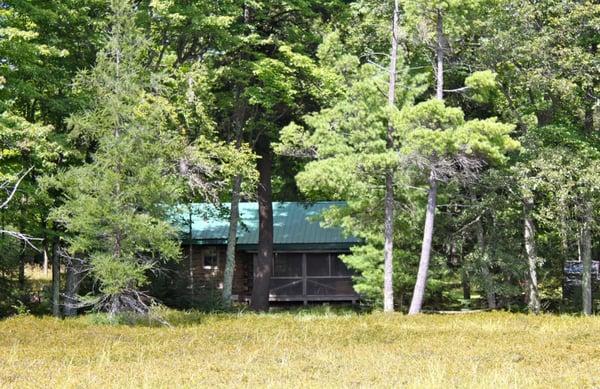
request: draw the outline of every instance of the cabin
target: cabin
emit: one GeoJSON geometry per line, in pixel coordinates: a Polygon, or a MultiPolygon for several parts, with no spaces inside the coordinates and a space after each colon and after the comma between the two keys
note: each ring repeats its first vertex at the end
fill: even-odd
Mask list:
{"type": "MultiPolygon", "coordinates": [[[[583,263],[580,261],[565,261],[563,269],[563,299],[572,300],[577,302],[581,300],[581,295],[583,268],[583,263]]],[[[600,296],[600,261],[593,260],[591,264],[592,291],[593,297],[600,296]]]]}
{"type": "MultiPolygon", "coordinates": [[[[353,272],[340,260],[340,255],[350,252],[350,247],[360,242],[357,238],[344,236],[339,228],[322,226],[318,219],[322,212],[334,206],[345,206],[344,202],[317,202],[311,203],[289,202],[273,202],[274,250],[269,298],[273,302],[325,302],[342,301],[355,302],[360,298],[353,288],[352,278],[353,272]]],[[[222,288],[229,223],[229,203],[218,206],[200,203],[190,205],[180,212],[184,257],[183,265],[188,275],[189,288],[222,288]]],[[[236,244],[236,259],[233,286],[233,300],[243,302],[249,301],[253,284],[253,262],[257,254],[258,240],[258,204],[254,202],[241,202],[239,208],[240,215],[236,244]]]]}

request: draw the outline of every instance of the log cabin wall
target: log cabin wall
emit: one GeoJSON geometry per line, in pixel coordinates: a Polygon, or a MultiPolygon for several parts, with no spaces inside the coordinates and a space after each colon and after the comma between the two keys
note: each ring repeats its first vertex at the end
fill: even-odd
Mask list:
{"type": "MultiPolygon", "coordinates": [[[[223,286],[223,276],[226,258],[226,250],[225,246],[207,246],[191,245],[191,262],[190,259],[190,246],[184,246],[184,271],[189,284],[189,289],[199,293],[217,290],[221,290],[223,286]]],[[[238,251],[236,254],[236,261],[234,270],[232,294],[234,295],[234,299],[242,301],[248,297],[251,293],[252,263],[252,258],[248,253],[238,251]]]]}

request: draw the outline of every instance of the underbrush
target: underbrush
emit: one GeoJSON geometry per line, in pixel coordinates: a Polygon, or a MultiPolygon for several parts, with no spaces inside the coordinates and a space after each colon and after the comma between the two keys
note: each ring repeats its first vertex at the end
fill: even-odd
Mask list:
{"type": "Polygon", "coordinates": [[[411,317],[400,314],[362,313],[323,307],[257,315],[243,311],[216,314],[167,310],[160,313],[172,326],[146,325],[125,321],[115,325],[106,325],[99,314],[63,320],[47,317],[19,316],[0,321],[0,387],[226,387],[236,386],[369,387],[594,387],[599,387],[600,357],[600,317],[556,316],[552,315],[532,316],[499,312],[458,315],[423,315],[411,317]]]}

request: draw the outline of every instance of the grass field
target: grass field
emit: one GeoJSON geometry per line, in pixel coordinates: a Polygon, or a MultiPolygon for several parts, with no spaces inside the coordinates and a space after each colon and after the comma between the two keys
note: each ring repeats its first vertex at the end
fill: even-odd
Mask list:
{"type": "Polygon", "coordinates": [[[401,315],[313,313],[309,312],[292,313],[223,315],[168,313],[173,327],[109,325],[100,324],[90,316],[69,320],[23,316],[0,321],[0,387],[163,387],[167,388],[207,386],[318,387],[600,387],[600,317],[532,316],[503,313],[489,313],[445,316],[433,315],[410,317],[401,315]]]}

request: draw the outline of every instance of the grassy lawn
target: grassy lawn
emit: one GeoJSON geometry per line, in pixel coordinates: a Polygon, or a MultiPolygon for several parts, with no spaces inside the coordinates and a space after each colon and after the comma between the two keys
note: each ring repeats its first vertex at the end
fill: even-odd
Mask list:
{"type": "Polygon", "coordinates": [[[386,387],[600,387],[600,317],[532,316],[502,313],[488,313],[450,316],[428,315],[416,317],[376,314],[362,314],[293,313],[222,315],[170,313],[173,327],[133,326],[94,324],[91,316],[68,320],[22,316],[0,321],[0,387],[171,387],[221,386],[386,387]]]}

